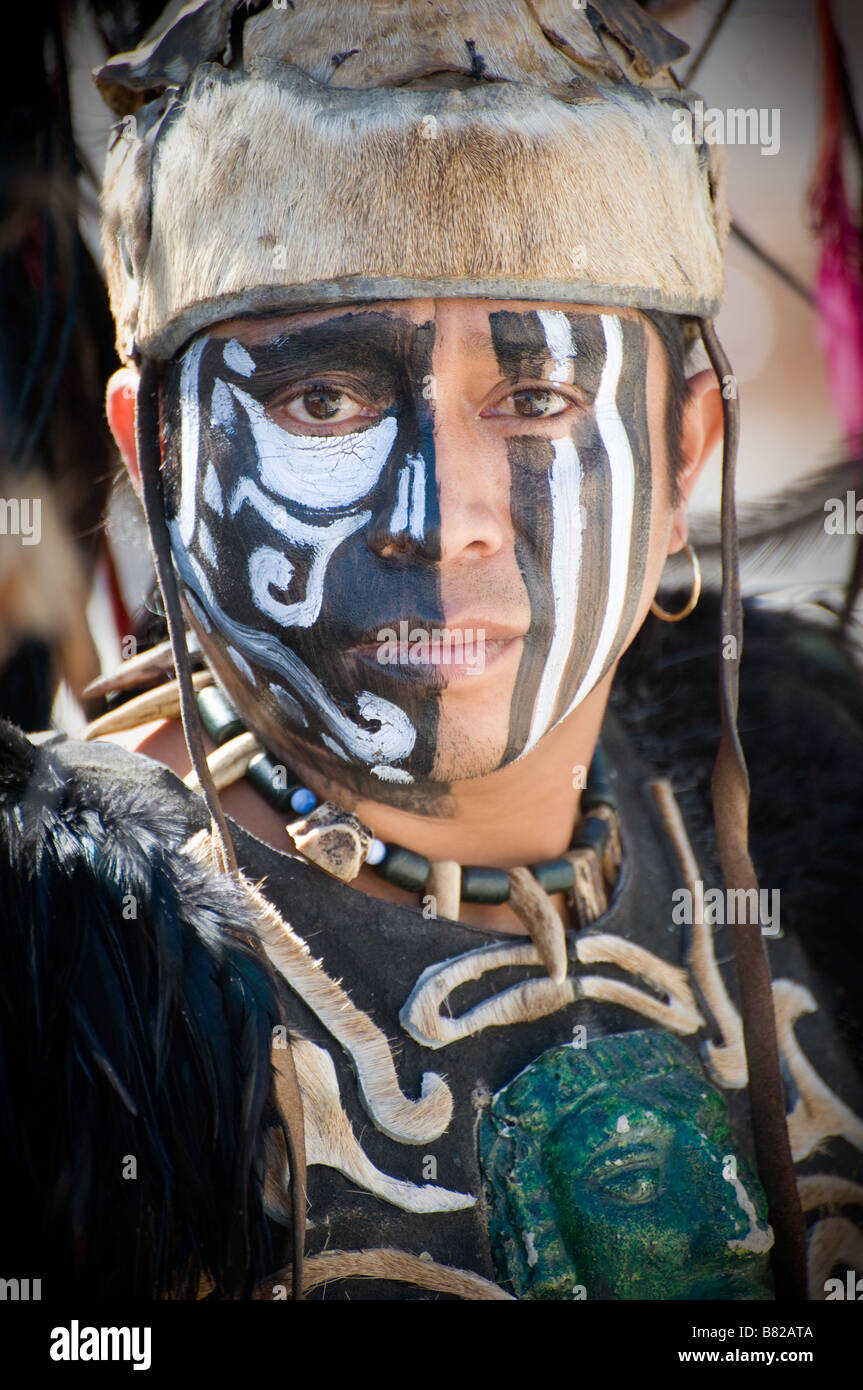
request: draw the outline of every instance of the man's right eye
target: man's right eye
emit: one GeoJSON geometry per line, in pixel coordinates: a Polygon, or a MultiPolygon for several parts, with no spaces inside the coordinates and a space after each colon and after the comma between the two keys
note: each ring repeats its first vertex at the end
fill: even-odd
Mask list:
{"type": "Polygon", "coordinates": [[[364,407],[339,387],[322,385],[308,387],[293,397],[282,401],[270,408],[301,424],[341,424],[356,416],[361,418],[378,413],[371,408],[364,407]]]}

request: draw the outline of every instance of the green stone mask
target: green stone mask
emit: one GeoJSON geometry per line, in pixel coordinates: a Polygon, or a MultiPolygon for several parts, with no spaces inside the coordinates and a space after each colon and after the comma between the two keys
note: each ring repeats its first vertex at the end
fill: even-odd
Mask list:
{"type": "Polygon", "coordinates": [[[696,1057],[681,1040],[658,1029],[600,1038],[581,1050],[569,1044],[544,1053],[496,1096],[479,1124],[479,1149],[485,1177],[490,1233],[498,1280],[510,1280],[518,1298],[690,1300],[771,1298],[767,1253],[774,1237],[766,1221],[766,1202],[757,1177],[745,1158],[736,1153],[722,1094],[706,1080],[696,1057]]]}

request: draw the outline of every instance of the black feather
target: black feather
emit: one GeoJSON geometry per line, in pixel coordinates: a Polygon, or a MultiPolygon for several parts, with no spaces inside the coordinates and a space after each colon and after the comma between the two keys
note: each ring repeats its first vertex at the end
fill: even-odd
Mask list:
{"type": "MultiPolygon", "coordinates": [[[[832,498],[844,499],[849,490],[863,500],[863,458],[857,457],[841,461],[802,478],[787,489],[756,501],[738,505],[738,539],[743,593],[752,596],[785,590],[790,601],[835,590],[837,611],[850,576],[860,539],[857,535],[834,535],[825,530],[825,504],[832,498]]],[[[698,555],[706,585],[715,585],[721,570],[719,524],[695,517],[690,528],[690,540],[698,555]]],[[[686,562],[676,559],[668,565],[668,584],[685,583],[686,562]]]]}
{"type": "Polygon", "coordinates": [[[0,1256],[4,1268],[44,1277],[44,1295],[144,1298],[197,1295],[204,1279],[224,1296],[242,1296],[287,1259],[285,1232],[265,1216],[263,1202],[266,1136],[279,1122],[274,1096],[270,1052],[272,1028],[284,1021],[276,985],[263,953],[252,944],[248,900],[237,885],[180,853],[189,825],[145,792],[53,761],[50,746],[35,749],[13,727],[0,723],[0,927],[3,967],[0,977],[0,1163],[0,1256]],[[130,1155],[137,1162],[136,1178],[122,1176],[130,1155]]]}

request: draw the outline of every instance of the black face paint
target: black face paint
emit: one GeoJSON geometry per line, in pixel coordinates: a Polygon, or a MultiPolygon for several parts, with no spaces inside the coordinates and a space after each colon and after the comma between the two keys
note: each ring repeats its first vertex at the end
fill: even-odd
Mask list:
{"type": "Polygon", "coordinates": [[[204,336],[189,347],[166,385],[170,402],[168,450],[179,476],[170,523],[175,560],[204,649],[236,697],[238,678],[249,694],[241,709],[253,726],[285,726],[296,738],[326,750],[348,781],[404,786],[428,775],[436,752],[440,680],[419,681],[375,661],[379,631],[408,619],[411,626],[443,627],[439,579],[440,523],[432,453],[432,405],[424,388],[430,380],[434,327],[369,311],[303,328],[262,348],[204,336]],[[325,385],[369,402],[383,412],[378,422],[347,434],[305,435],[281,428],[267,411],[295,384],[313,383],[316,373],[339,374],[325,385]]]}

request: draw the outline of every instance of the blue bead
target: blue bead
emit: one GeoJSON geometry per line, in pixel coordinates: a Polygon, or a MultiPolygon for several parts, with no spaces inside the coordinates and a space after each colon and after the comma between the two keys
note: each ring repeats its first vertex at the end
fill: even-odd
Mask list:
{"type": "Polygon", "coordinates": [[[291,795],[291,807],[299,814],[307,814],[313,810],[317,804],[317,799],[314,793],[308,788],[301,788],[291,795]]]}
{"type": "Polygon", "coordinates": [[[382,862],[386,852],[386,847],[383,841],[373,837],[372,842],[367,855],[366,861],[371,867],[382,862]]]}

